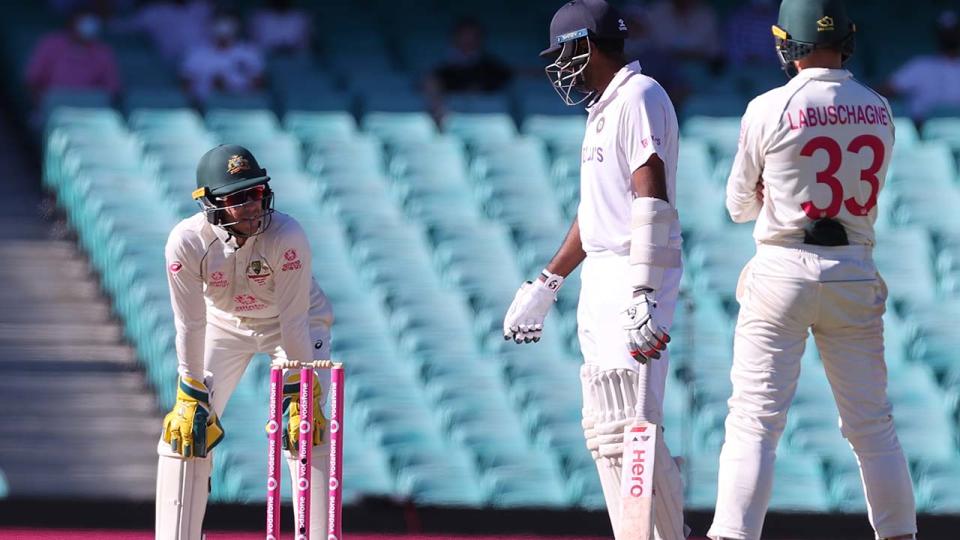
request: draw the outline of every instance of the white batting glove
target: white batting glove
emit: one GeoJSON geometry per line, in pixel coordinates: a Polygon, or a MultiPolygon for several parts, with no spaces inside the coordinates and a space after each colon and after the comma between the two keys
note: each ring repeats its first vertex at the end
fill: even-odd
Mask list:
{"type": "Polygon", "coordinates": [[[626,310],[621,313],[621,318],[626,335],[626,342],[628,350],[633,358],[644,365],[648,360],[661,358],[660,351],[665,350],[670,338],[666,331],[666,325],[662,323],[663,317],[659,314],[653,291],[649,289],[639,289],[634,292],[634,296],[626,310]]]}
{"type": "Polygon", "coordinates": [[[565,279],[561,276],[544,270],[541,275],[542,279],[525,282],[518,291],[506,314],[503,325],[504,340],[513,340],[517,343],[523,343],[538,342],[541,338],[544,320],[551,307],[556,300],[557,293],[565,279]]]}

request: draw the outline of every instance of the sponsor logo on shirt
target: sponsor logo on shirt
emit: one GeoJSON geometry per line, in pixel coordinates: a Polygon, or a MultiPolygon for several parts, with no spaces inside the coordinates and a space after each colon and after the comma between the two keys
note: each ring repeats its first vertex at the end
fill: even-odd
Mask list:
{"type": "Polygon", "coordinates": [[[178,261],[174,261],[169,265],[169,269],[171,273],[175,274],[179,272],[182,268],[183,267],[182,263],[178,261]]]}
{"type": "Polygon", "coordinates": [[[283,257],[288,261],[292,261],[296,259],[297,259],[297,254],[296,250],[291,248],[285,251],[283,257]]]}
{"type": "Polygon", "coordinates": [[[228,283],[223,272],[215,271],[210,276],[209,286],[213,287],[222,288],[227,287],[228,283]]]}
{"type": "Polygon", "coordinates": [[[262,286],[272,274],[271,269],[266,262],[259,260],[254,260],[247,266],[247,278],[262,286]]]}
{"type": "Polygon", "coordinates": [[[236,312],[244,312],[260,310],[266,308],[265,304],[258,302],[257,298],[252,295],[247,295],[241,294],[233,297],[236,312]]]}
{"type": "Polygon", "coordinates": [[[602,162],[604,161],[603,148],[598,146],[583,146],[582,149],[581,163],[585,163],[593,161],[602,162]]]}

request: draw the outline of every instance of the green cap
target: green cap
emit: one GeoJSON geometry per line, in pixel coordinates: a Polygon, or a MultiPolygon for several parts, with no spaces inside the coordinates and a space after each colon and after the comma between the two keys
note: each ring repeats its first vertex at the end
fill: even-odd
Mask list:
{"type": "Polygon", "coordinates": [[[197,199],[208,196],[222,196],[260,184],[268,182],[270,178],[267,174],[266,170],[260,167],[256,159],[248,149],[238,145],[224,144],[210,150],[201,157],[197,169],[197,189],[193,194],[193,198],[197,199]]]}
{"type": "Polygon", "coordinates": [[[779,38],[805,43],[820,45],[839,44],[855,30],[855,26],[848,16],[845,5],[844,0],[783,0],[779,12],[778,23],[773,29],[774,35],[779,38]]]}

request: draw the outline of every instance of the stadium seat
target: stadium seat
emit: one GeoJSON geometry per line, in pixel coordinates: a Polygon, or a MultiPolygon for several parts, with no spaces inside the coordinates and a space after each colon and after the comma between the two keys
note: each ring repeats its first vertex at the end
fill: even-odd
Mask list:
{"type": "Polygon", "coordinates": [[[357,125],[353,116],[344,111],[321,112],[298,110],[288,110],[283,118],[283,128],[287,131],[303,141],[310,140],[321,140],[326,138],[335,139],[347,139],[353,137],[357,132],[357,125]]]}
{"type": "Polygon", "coordinates": [[[222,108],[224,109],[210,108],[206,113],[205,118],[208,128],[225,136],[237,133],[243,133],[251,135],[258,135],[265,139],[269,139],[278,134],[280,126],[276,116],[271,110],[257,108],[241,109],[222,108]]]}
{"type": "Polygon", "coordinates": [[[169,87],[145,88],[131,88],[124,93],[123,100],[123,110],[130,111],[147,108],[152,109],[178,109],[190,106],[190,100],[181,89],[175,86],[169,87]]]}
{"type": "Polygon", "coordinates": [[[510,112],[510,101],[508,95],[501,93],[460,93],[447,96],[444,100],[444,106],[446,110],[457,113],[476,114],[504,114],[510,112]]]}
{"type": "Polygon", "coordinates": [[[477,114],[457,113],[450,113],[445,118],[443,124],[444,131],[460,138],[469,144],[484,142],[498,142],[507,143],[517,135],[516,126],[508,115],[500,113],[477,114]]]}
{"type": "Polygon", "coordinates": [[[699,139],[707,143],[711,148],[716,158],[732,157],[736,152],[740,128],[740,116],[721,116],[717,117],[705,116],[689,116],[681,124],[681,135],[693,139],[699,139]]]}
{"type": "Polygon", "coordinates": [[[944,118],[931,118],[924,123],[922,135],[924,141],[939,141],[948,145],[955,151],[960,149],[960,118],[942,117],[944,118]]]}
{"type": "Polygon", "coordinates": [[[362,122],[363,130],[389,144],[394,141],[429,140],[436,136],[437,130],[435,123],[430,116],[422,112],[411,112],[407,113],[399,112],[370,112],[364,117],[362,122]]]}

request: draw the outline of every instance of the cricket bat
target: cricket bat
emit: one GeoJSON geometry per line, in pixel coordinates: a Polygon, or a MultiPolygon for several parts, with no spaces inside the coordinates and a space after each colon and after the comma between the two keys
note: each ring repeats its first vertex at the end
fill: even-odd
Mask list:
{"type": "MultiPolygon", "coordinates": [[[[619,529],[616,533],[616,540],[652,540],[654,531],[654,466],[659,426],[638,417],[624,428],[621,478],[621,515],[619,529]]],[[[648,394],[647,379],[648,365],[641,365],[639,371],[637,412],[645,411],[644,402],[648,394]]]]}

